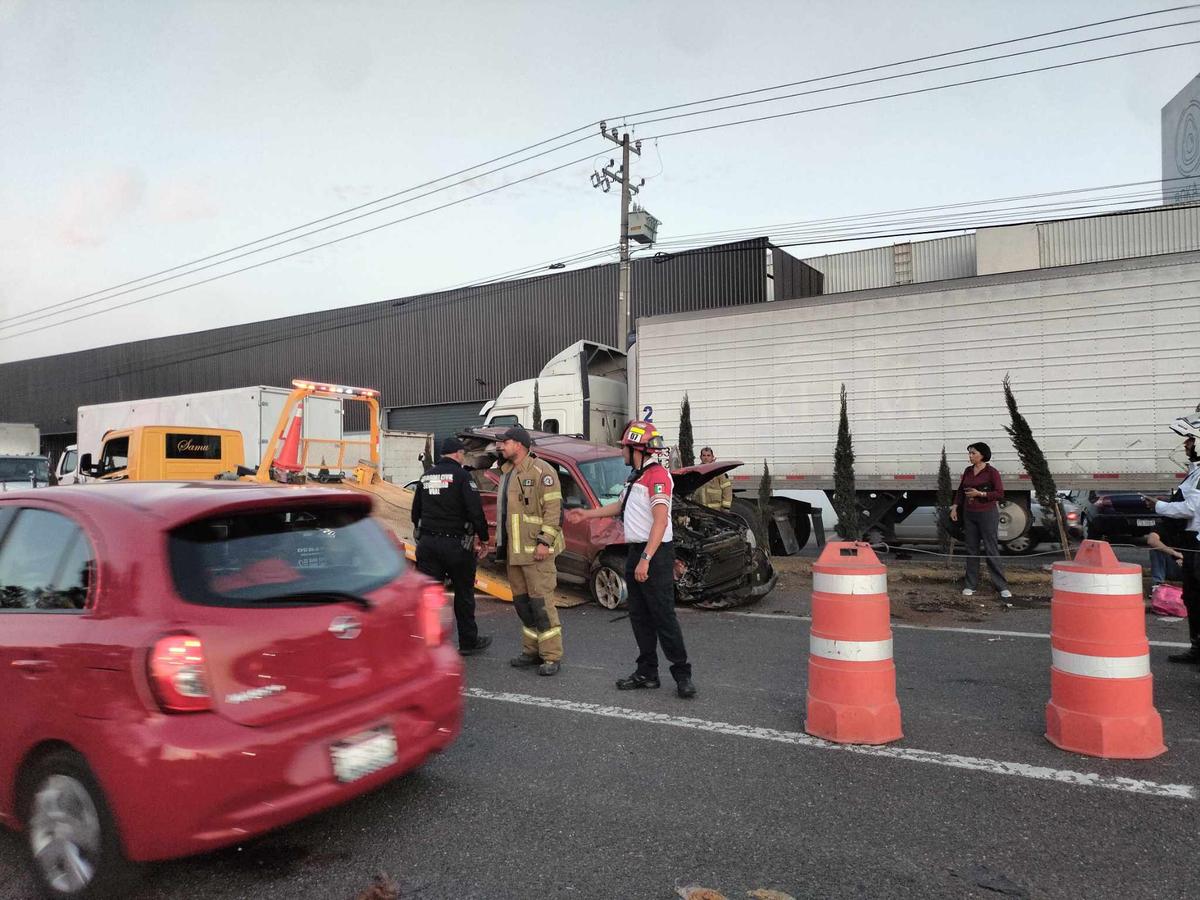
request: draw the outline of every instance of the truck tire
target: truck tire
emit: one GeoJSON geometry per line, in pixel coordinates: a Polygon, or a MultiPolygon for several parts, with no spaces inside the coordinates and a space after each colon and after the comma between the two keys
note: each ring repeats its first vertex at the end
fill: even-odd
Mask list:
{"type": "Polygon", "coordinates": [[[765,531],[758,513],[758,505],[752,501],[741,497],[735,497],[732,502],[731,512],[743,520],[754,536],[755,546],[763,548],[769,555],[771,551],[770,546],[769,533],[765,531]]]}
{"type": "Polygon", "coordinates": [[[593,599],[603,608],[613,610],[624,607],[627,602],[628,590],[625,578],[625,556],[615,551],[605,551],[597,559],[589,575],[588,583],[589,591],[593,599]]]}

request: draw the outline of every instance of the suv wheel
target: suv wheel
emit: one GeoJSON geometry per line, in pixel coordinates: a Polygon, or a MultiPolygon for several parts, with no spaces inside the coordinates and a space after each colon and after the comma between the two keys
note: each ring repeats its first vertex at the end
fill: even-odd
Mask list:
{"type": "Polygon", "coordinates": [[[28,777],[24,820],[26,827],[26,845],[32,871],[44,897],[77,899],[114,896],[117,890],[128,878],[131,868],[121,851],[115,823],[98,784],[82,758],[72,751],[55,751],[36,764],[28,777]]]}
{"type": "Polygon", "coordinates": [[[606,552],[600,556],[589,577],[589,589],[592,596],[600,606],[606,609],[614,610],[624,606],[627,600],[628,592],[625,576],[625,568],[624,559],[616,553],[606,552]]]}

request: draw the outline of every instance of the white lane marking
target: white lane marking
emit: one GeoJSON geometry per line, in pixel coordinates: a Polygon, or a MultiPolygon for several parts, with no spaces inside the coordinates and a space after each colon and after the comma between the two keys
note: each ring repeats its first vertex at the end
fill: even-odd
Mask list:
{"type": "MultiPolygon", "coordinates": [[[[892,622],[890,626],[894,629],[905,629],[925,631],[983,635],[1027,638],[1050,639],[1050,633],[1040,633],[943,626],[929,626],[892,622]]],[[[789,620],[811,622],[811,616],[800,616],[788,614],[779,614],[730,611],[729,615],[753,618],[789,620]]],[[[1192,644],[1183,642],[1157,641],[1148,641],[1151,646],[1188,649],[1192,644]]]]}
{"type": "Polygon", "coordinates": [[[836,744],[802,733],[750,726],[532,695],[467,688],[464,695],[474,698],[658,725],[666,725],[710,733],[782,743],[814,749],[840,751],[867,756],[939,765],[953,768],[1053,782],[1082,787],[1092,787],[1183,800],[1196,800],[1200,795],[1194,785],[1159,783],[1145,780],[1068,770],[923,750],[897,747],[836,744]]]}
{"type": "Polygon", "coordinates": [[[1141,678],[1151,674],[1149,654],[1130,657],[1106,657],[1072,653],[1052,647],[1052,666],[1064,673],[1095,678],[1118,679],[1141,678]]]}
{"type": "Polygon", "coordinates": [[[847,595],[878,595],[887,593],[887,582],[886,573],[870,574],[838,574],[813,571],[813,590],[825,593],[847,595]]]}
{"type": "Polygon", "coordinates": [[[1092,573],[1056,568],[1053,571],[1053,585],[1055,589],[1077,593],[1098,595],[1121,596],[1130,595],[1140,597],[1143,589],[1141,568],[1133,572],[1115,573],[1092,573]]]}
{"type": "Polygon", "coordinates": [[[876,641],[854,641],[830,639],[810,634],[810,654],[827,659],[854,662],[880,661],[893,659],[893,643],[891,639],[876,641]]]}

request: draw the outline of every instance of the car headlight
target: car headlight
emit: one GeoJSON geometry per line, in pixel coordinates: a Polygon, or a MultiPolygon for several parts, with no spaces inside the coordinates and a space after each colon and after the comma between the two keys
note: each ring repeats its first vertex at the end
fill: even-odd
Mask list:
{"type": "Polygon", "coordinates": [[[745,539],[751,548],[756,548],[756,536],[752,528],[747,527],[745,535],[745,539]]]}

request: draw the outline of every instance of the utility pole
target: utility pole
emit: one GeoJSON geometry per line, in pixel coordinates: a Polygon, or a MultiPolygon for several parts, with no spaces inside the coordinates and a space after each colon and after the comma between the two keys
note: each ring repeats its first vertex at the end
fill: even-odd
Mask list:
{"type": "Polygon", "coordinates": [[[601,135],[622,148],[621,167],[614,171],[615,161],[610,159],[609,165],[594,173],[591,178],[592,185],[608,193],[613,182],[619,183],[621,187],[620,209],[619,270],[617,317],[617,335],[618,349],[624,350],[628,347],[630,303],[630,258],[629,215],[632,196],[637,194],[644,183],[644,179],[637,185],[632,184],[630,172],[631,153],[641,156],[641,140],[631,143],[629,133],[619,135],[616,129],[609,131],[605,122],[600,122],[601,135]]]}

